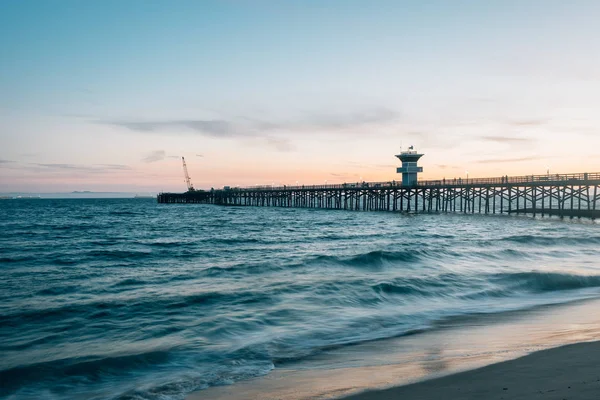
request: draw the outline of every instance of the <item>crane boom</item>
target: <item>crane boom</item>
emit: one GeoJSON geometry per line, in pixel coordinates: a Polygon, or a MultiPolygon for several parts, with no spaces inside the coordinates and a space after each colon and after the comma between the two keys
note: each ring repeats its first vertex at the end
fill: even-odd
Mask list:
{"type": "Polygon", "coordinates": [[[182,157],[183,168],[184,172],[184,176],[186,185],[187,185],[188,191],[193,191],[195,190],[191,181],[191,179],[189,175],[186,163],[184,157],[182,157]]]}

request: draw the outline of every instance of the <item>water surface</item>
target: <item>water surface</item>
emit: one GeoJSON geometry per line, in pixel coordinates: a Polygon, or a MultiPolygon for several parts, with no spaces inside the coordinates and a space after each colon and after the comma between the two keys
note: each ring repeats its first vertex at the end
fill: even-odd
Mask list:
{"type": "Polygon", "coordinates": [[[158,205],[152,200],[137,199],[101,200],[5,200],[0,203],[0,345],[0,397],[15,399],[43,398],[64,399],[181,399],[190,391],[238,382],[348,346],[439,329],[439,322],[600,296],[599,225],[587,221],[498,216],[426,215],[298,209],[223,207],[207,205],[158,205]]]}

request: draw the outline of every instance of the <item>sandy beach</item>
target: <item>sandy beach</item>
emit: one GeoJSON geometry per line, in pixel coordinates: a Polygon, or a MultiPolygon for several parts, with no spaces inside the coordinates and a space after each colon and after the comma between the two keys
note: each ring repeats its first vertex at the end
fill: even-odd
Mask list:
{"type": "Polygon", "coordinates": [[[418,399],[422,400],[447,399],[463,400],[472,399],[560,399],[595,400],[600,398],[600,341],[591,343],[580,343],[537,352],[520,358],[457,374],[404,386],[395,387],[383,390],[369,391],[345,397],[344,400],[365,400],[418,399]]]}
{"type": "Polygon", "coordinates": [[[437,330],[421,334],[364,344],[331,351],[309,361],[279,366],[266,376],[228,385],[210,388],[189,394],[186,400],[213,399],[217,400],[266,399],[301,400],[316,399],[372,400],[401,399],[596,399],[600,398],[600,342],[595,341],[600,337],[600,320],[596,311],[600,305],[600,300],[595,299],[565,305],[545,307],[501,315],[486,315],[440,326],[437,330]]]}

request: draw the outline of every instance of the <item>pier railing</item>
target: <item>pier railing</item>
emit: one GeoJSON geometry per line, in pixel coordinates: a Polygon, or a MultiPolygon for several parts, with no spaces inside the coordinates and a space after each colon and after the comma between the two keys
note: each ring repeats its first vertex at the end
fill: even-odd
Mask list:
{"type": "MultiPolygon", "coordinates": [[[[538,175],[506,176],[487,178],[459,178],[419,181],[413,187],[450,186],[456,185],[460,186],[471,185],[475,186],[490,185],[500,185],[529,184],[537,183],[544,184],[550,184],[553,182],[561,182],[570,181],[574,182],[583,181],[600,181],[600,173],[597,172],[593,173],[550,174],[538,175]]],[[[405,187],[401,181],[393,181],[371,182],[348,182],[340,184],[310,185],[263,185],[247,187],[237,187],[229,188],[226,190],[257,190],[270,191],[293,190],[312,190],[374,188],[400,188],[405,187]]]]}

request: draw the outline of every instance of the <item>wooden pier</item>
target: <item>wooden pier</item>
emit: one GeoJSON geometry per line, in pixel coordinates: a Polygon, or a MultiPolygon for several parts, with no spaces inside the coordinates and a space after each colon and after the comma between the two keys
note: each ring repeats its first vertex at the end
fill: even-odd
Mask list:
{"type": "Polygon", "coordinates": [[[206,191],[198,190],[181,193],[160,193],[157,198],[159,203],[200,203],[230,206],[255,206],[316,208],[365,211],[388,211],[418,213],[469,213],[492,214],[515,213],[595,218],[600,217],[600,173],[578,173],[574,174],[554,174],[474,179],[451,179],[420,181],[408,186],[396,181],[347,183],[330,185],[296,186],[261,186],[241,188],[229,188],[206,191]]]}

